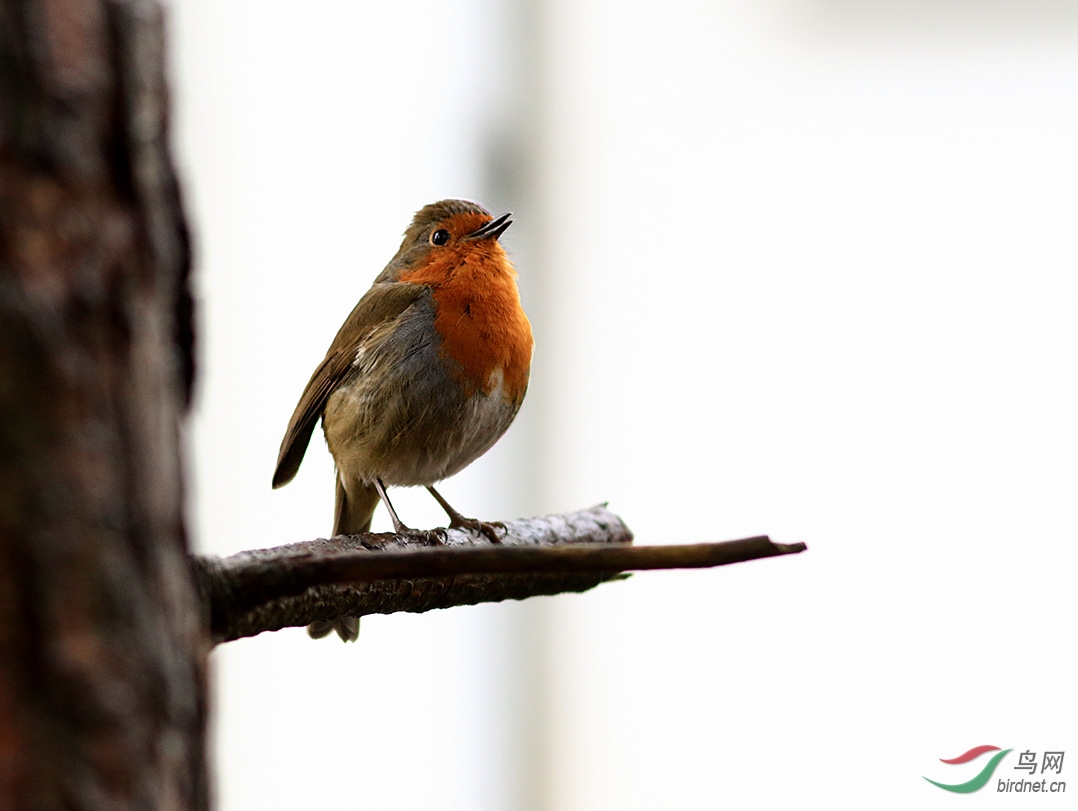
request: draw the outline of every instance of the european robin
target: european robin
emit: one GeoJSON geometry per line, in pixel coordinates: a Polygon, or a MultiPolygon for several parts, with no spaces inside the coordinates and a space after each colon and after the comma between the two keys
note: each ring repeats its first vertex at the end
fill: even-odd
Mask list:
{"type": "MultiPolygon", "coordinates": [[[[494,218],[477,204],[460,200],[443,200],[417,211],[398,251],[346,319],[303,392],[283,438],[273,479],[274,489],[295,477],[319,418],[337,470],[333,535],[366,533],[379,500],[385,503],[397,533],[409,531],[398,517],[385,491],[388,486],[425,486],[449,515],[449,526],[477,528],[497,541],[493,526],[461,516],[432,486],[461,470],[484,453],[504,434],[519,410],[528,385],[533,342],[530,324],[521,306],[515,271],[498,239],[511,223],[510,213],[494,218]]],[[[315,639],[334,630],[347,642],[358,638],[358,619],[345,617],[308,626],[315,639]]]]}

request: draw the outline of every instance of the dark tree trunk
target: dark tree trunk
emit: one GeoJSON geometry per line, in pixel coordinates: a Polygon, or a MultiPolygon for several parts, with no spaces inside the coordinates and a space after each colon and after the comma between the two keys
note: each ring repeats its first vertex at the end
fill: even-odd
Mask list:
{"type": "Polygon", "coordinates": [[[178,429],[191,378],[187,238],[168,152],[161,9],[148,0],[0,0],[0,809],[206,808],[204,726],[206,641],[186,560],[178,429]]]}

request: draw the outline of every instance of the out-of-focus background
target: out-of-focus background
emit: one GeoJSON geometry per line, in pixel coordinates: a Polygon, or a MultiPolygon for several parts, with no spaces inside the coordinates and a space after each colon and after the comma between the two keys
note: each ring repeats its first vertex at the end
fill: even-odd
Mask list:
{"type": "MultiPolygon", "coordinates": [[[[957,799],[922,780],[962,783],[981,767],[940,764],[980,743],[1016,749],[975,802],[1028,807],[1027,797],[997,793],[996,778],[1016,779],[1016,752],[1068,751],[1061,777],[1078,790],[1075,602],[1078,472],[1078,6],[1065,0],[679,0],[641,5],[593,0],[412,2],[187,0],[170,4],[176,144],[198,251],[200,385],[190,433],[190,509],[198,550],[220,554],[325,536],[332,522],[332,463],[317,433],[297,480],[279,492],[269,488],[279,442],[299,394],[346,314],[394,252],[413,211],[441,197],[469,197],[516,220],[502,240],[516,262],[537,342],[530,392],[518,421],[497,447],[442,489],[461,510],[490,520],[569,510],[608,500],[646,544],[719,540],[760,533],[810,544],[808,554],[708,571],[641,574],[583,595],[365,620],[358,645],[310,641],[300,628],[226,644],[212,654],[217,804],[225,811],[311,808],[523,810],[791,808],[810,797],[837,808],[951,808],[957,799]]],[[[444,517],[424,491],[396,491],[396,503],[407,523],[434,527],[444,517]]],[[[1067,795],[1043,794],[1035,802],[1059,808],[1067,795]]]]}

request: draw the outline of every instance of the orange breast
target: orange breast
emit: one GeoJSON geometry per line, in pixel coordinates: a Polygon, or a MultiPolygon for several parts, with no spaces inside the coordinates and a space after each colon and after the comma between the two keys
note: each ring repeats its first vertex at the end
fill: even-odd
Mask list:
{"type": "Polygon", "coordinates": [[[531,328],[520,302],[515,271],[501,246],[494,241],[480,241],[475,243],[463,243],[434,257],[423,267],[403,273],[400,280],[430,286],[437,306],[434,325],[443,339],[442,352],[459,366],[458,379],[468,395],[480,391],[489,395],[500,381],[507,399],[518,404],[524,395],[528,381],[533,344],[531,328]]]}

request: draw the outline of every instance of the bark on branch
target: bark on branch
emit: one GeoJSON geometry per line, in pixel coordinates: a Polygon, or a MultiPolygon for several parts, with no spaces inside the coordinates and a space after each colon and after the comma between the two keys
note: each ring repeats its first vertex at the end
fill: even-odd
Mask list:
{"type": "Polygon", "coordinates": [[[214,641],[220,642],[346,614],[354,616],[401,611],[420,612],[438,608],[587,590],[627,570],[707,567],[803,551],[804,544],[779,545],[762,536],[731,542],[672,546],[631,546],[632,534],[618,516],[601,506],[575,513],[508,522],[502,544],[492,544],[484,535],[463,530],[447,530],[443,540],[427,536],[369,535],[324,539],[241,553],[225,559],[195,557],[193,564],[214,641]]]}

